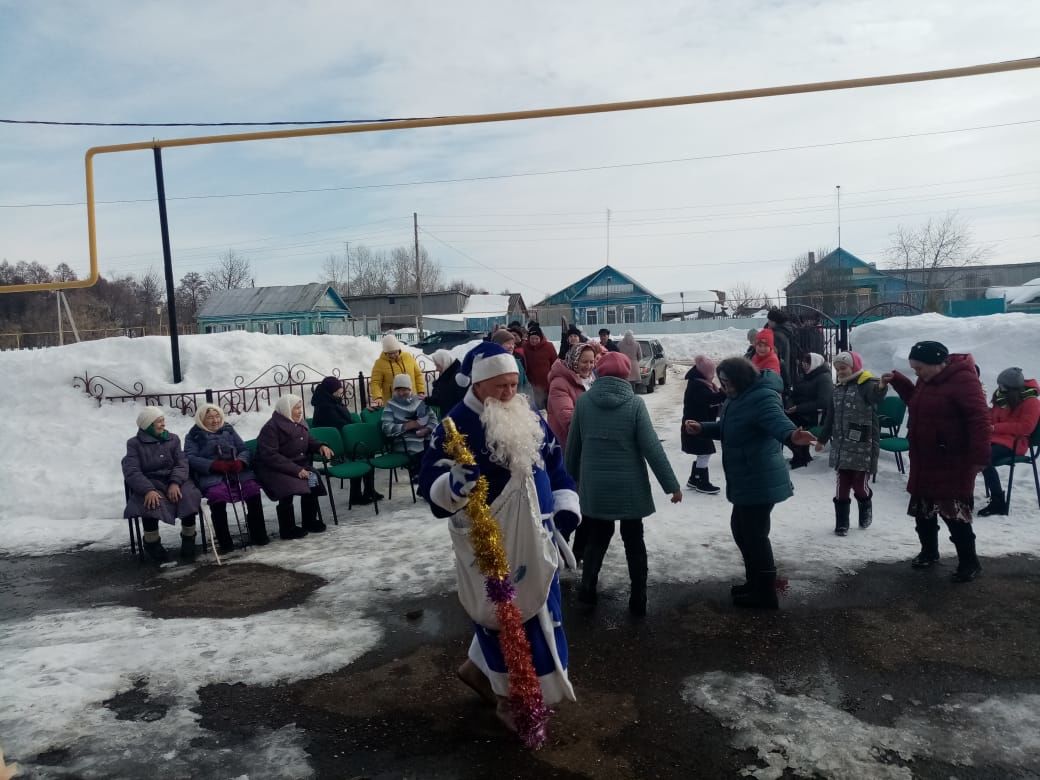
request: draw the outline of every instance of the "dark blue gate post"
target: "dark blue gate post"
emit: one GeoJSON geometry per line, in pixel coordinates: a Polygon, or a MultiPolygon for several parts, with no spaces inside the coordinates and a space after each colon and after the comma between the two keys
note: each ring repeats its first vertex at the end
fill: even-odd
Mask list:
{"type": "Polygon", "coordinates": [[[849,322],[847,318],[841,318],[839,322],[838,346],[838,351],[849,351],[849,322]]]}
{"type": "Polygon", "coordinates": [[[361,410],[365,409],[368,405],[367,400],[367,393],[364,373],[359,371],[358,378],[358,396],[360,405],[358,410],[359,414],[361,410]]]}

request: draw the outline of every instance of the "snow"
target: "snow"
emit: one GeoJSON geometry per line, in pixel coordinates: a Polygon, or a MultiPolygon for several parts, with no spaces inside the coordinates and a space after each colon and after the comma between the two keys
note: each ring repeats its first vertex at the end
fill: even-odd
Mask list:
{"type": "MultiPolygon", "coordinates": [[[[310,774],[302,736],[292,727],[260,733],[232,753],[208,741],[193,712],[199,686],[213,682],[260,684],[314,677],[347,666],[384,639],[379,620],[369,617],[403,601],[454,589],[454,566],[448,533],[422,503],[413,504],[406,488],[382,505],[379,517],[368,506],[347,513],[340,493],[341,523],[322,535],[253,549],[237,559],[320,575],[329,582],[298,607],[229,620],[197,619],[157,620],[135,609],[105,605],[0,621],[0,729],[8,755],[26,757],[45,749],[68,747],[73,757],[70,773],[85,776],[128,776],[130,769],[169,754],[172,767],[185,776],[301,777],[310,774]],[[142,678],[171,705],[166,718],[150,723],[120,720],[100,703],[142,678]]],[[[0,401],[0,528],[0,555],[42,555],[84,546],[88,550],[127,547],[119,464],[139,408],[132,404],[98,404],[70,384],[84,370],[118,380],[141,380],[149,391],[171,389],[166,340],[112,339],[45,350],[0,353],[9,392],[0,401]]],[[[955,728],[943,707],[912,710],[890,728],[861,722],[823,694],[787,696],[766,678],[715,672],[689,678],[684,693],[689,705],[706,710],[730,728],[734,746],[758,749],[762,760],[745,771],[759,778],[779,777],[783,772],[834,777],[909,777],[903,767],[878,762],[878,751],[891,750],[905,757],[943,755],[982,761],[1005,749],[1035,756],[1040,747],[1040,697],[1011,695],[959,702],[955,728]]],[[[840,577],[853,574],[870,562],[907,561],[918,549],[906,509],[905,477],[898,474],[893,457],[883,452],[875,492],[874,525],[843,538],[832,535],[833,475],[822,456],[792,474],[796,495],[774,509],[772,540],[782,574],[791,580],[790,602],[806,603],[840,577]]],[[[1040,374],[1034,315],[1012,314],[958,320],[930,314],[855,327],[852,343],[875,372],[903,367],[911,343],[930,337],[977,356],[990,389],[1000,369],[1019,364],[1029,377],[1040,374]]],[[[380,347],[366,339],[341,336],[290,337],[230,333],[182,338],[185,387],[228,387],[234,375],[251,379],[275,363],[303,362],[321,373],[338,367],[344,376],[369,371],[380,347]]],[[[656,512],[645,522],[652,590],[671,583],[716,582],[721,590],[743,570],[729,531],[730,506],[723,497],[687,493],[677,506],[659,494],[656,512]]],[[[1019,468],[1011,515],[978,521],[978,549],[983,556],[1040,555],[1036,501],[1029,468],[1019,468]]],[[[693,460],[678,447],[684,367],[677,365],[658,392],[643,398],[677,476],[684,480],[693,460]]],[[[746,331],[734,329],[659,337],[671,361],[689,361],[700,352],[717,359],[745,351],[746,331]]],[[[627,587],[627,572],[620,544],[613,545],[600,575],[603,589],[627,587]]],[[[243,438],[255,436],[269,412],[232,418],[243,438]]],[[[193,421],[173,411],[166,416],[170,429],[183,436],[193,421]]],[[[712,480],[725,487],[718,456],[710,463],[712,480]]],[[[452,350],[460,359],[476,342],[452,350]]],[[[171,541],[178,529],[162,528],[171,541]]],[[[181,566],[162,574],[174,578],[181,566]]]]}
{"type": "Polygon", "coordinates": [[[1006,298],[1006,305],[1023,305],[1037,302],[1040,298],[1040,277],[1027,281],[1024,285],[1008,287],[996,287],[986,288],[985,297],[989,299],[998,298],[1006,298]]]}
{"type": "Polygon", "coordinates": [[[662,301],[662,315],[681,315],[685,312],[690,313],[695,317],[698,310],[714,313],[723,313],[727,310],[725,304],[719,301],[719,297],[715,290],[685,290],[660,294],[658,296],[662,301]]]}
{"type": "Polygon", "coordinates": [[[981,372],[981,380],[991,394],[996,388],[996,377],[1005,368],[1017,366],[1022,368],[1027,378],[1040,377],[1040,350],[1036,346],[1040,320],[1036,314],[1012,313],[966,318],[952,318],[937,314],[925,314],[909,318],[901,317],[873,322],[854,328],[850,335],[853,349],[862,355],[865,367],[877,375],[895,368],[911,376],[907,356],[912,345],[920,340],[934,340],[943,343],[954,353],[971,353],[981,372]]]}
{"type": "Polygon", "coordinates": [[[463,309],[462,314],[468,317],[479,316],[504,316],[508,312],[510,295],[483,294],[470,295],[463,309]]]}

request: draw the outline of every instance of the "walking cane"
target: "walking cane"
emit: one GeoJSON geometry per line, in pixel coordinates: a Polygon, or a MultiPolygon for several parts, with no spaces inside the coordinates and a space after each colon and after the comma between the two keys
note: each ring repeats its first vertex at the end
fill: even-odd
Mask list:
{"type": "Polygon", "coordinates": [[[209,502],[205,498],[201,504],[199,511],[205,533],[210,537],[210,549],[218,565],[223,565],[217,549],[215,533],[211,517],[204,510],[204,506],[208,506],[209,502]]]}
{"type": "MultiPolygon", "coordinates": [[[[239,536],[240,544],[243,535],[241,523],[236,503],[234,499],[235,494],[228,473],[224,471],[223,475],[224,481],[228,491],[229,501],[233,511],[239,536]]],[[[222,451],[222,447],[218,444],[217,449],[218,459],[225,460],[222,451]]],[[[242,497],[240,481],[238,497],[242,497]]],[[[235,460],[233,452],[231,460],[235,460]]]]}

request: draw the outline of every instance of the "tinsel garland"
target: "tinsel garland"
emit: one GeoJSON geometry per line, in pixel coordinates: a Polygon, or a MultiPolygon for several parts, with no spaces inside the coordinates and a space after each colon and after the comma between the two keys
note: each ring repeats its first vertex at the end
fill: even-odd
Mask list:
{"type": "MultiPolygon", "coordinates": [[[[499,640],[509,677],[509,703],[519,736],[528,748],[539,749],[547,740],[547,725],[552,711],[544,702],[539,681],[533,665],[530,645],[523,627],[522,615],[514,603],[515,590],[511,581],[509,567],[498,524],[493,517],[487,500],[489,488],[486,477],[481,476],[469,496],[466,512],[470,520],[470,537],[478,567],[485,578],[487,598],[494,604],[500,628],[499,640]]],[[[466,436],[459,432],[451,418],[444,418],[443,423],[445,434],[444,451],[450,458],[463,465],[474,465],[476,460],[466,443],[466,436]]]]}

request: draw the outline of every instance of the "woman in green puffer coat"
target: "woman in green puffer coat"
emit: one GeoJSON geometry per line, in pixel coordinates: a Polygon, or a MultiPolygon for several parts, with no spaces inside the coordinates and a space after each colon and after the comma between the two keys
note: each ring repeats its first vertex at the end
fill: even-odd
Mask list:
{"type": "Polygon", "coordinates": [[[734,539],[743,556],[747,581],[731,589],[735,606],[777,609],[776,570],[769,537],[772,507],[794,495],[788,465],[783,456],[782,445],[806,446],[815,442],[814,435],[795,426],[785,414],[781,399],[783,381],[772,371],[760,372],[745,358],[728,358],[718,365],[716,373],[727,397],[718,422],[684,421],[686,433],[693,435],[705,434],[722,441],[722,455],[727,497],[732,505],[731,528],[734,539]]]}
{"type": "Polygon", "coordinates": [[[680,485],[668,461],[642,400],[636,397],[628,379],[631,366],[629,358],[621,352],[608,352],[596,366],[598,378],[588,391],[579,397],[571,423],[565,453],[567,471],[576,479],[583,518],[582,524],[589,529],[583,552],[582,582],[578,596],[580,601],[594,605],[599,572],[614,531],[614,521],[619,520],[631,582],[629,610],[640,617],[646,613],[647,556],[643,533],[643,518],[655,512],[646,466],[648,462],[659,483],[675,504],[682,500],[680,485]]]}

